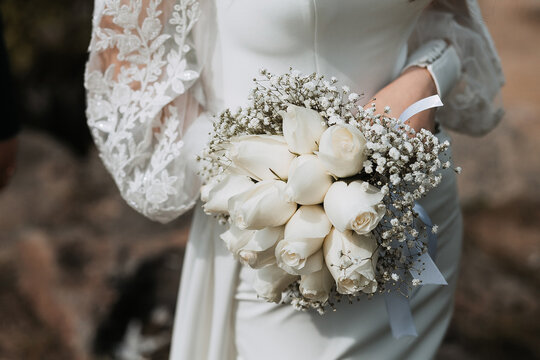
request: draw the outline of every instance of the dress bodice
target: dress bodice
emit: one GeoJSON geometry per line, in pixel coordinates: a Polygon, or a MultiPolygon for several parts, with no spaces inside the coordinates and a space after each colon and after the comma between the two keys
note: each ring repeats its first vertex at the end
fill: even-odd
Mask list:
{"type": "Polygon", "coordinates": [[[373,94],[399,74],[406,59],[408,38],[419,16],[431,0],[303,0],[299,1],[283,0],[223,0],[216,2],[217,43],[209,86],[216,97],[214,103],[218,108],[233,107],[244,104],[250,89],[253,85],[252,80],[258,74],[258,70],[263,67],[276,74],[287,72],[292,67],[306,74],[314,72],[337,77],[341,84],[350,86],[353,91],[364,94],[366,103],[373,94]]]}

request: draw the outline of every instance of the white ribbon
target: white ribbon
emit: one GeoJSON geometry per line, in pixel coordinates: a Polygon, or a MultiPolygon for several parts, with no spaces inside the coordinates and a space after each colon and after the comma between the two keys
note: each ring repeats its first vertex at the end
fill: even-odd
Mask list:
{"type": "Polygon", "coordinates": [[[398,120],[402,122],[406,122],[408,120],[413,116],[421,112],[432,108],[439,107],[443,106],[443,103],[438,95],[435,95],[422,99],[416,102],[411,105],[399,116],[398,120]]]}

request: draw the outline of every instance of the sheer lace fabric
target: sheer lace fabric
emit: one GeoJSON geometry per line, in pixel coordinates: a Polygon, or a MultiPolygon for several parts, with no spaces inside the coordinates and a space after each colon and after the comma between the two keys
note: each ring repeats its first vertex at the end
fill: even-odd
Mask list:
{"type": "Polygon", "coordinates": [[[424,13],[419,20],[410,40],[410,47],[412,51],[430,40],[442,39],[449,41],[456,50],[460,58],[462,66],[462,72],[461,77],[453,89],[444,100],[445,106],[438,111],[437,118],[444,126],[455,131],[472,135],[482,135],[495,127],[502,117],[503,111],[499,103],[496,99],[504,80],[500,61],[494,47],[493,42],[483,22],[477,2],[468,0],[461,1],[439,0],[433,3],[424,13]]]}
{"type": "Polygon", "coordinates": [[[190,42],[189,35],[200,15],[198,2],[191,0],[172,1],[150,0],[108,0],[96,2],[92,36],[90,46],[90,56],[85,75],[85,86],[87,90],[87,113],[88,123],[104,164],[112,175],[122,195],[131,206],[151,219],[166,222],[188,210],[196,201],[200,184],[195,172],[193,149],[186,148],[185,134],[199,114],[199,103],[192,94],[187,91],[199,76],[202,64],[198,63],[190,42]]]}

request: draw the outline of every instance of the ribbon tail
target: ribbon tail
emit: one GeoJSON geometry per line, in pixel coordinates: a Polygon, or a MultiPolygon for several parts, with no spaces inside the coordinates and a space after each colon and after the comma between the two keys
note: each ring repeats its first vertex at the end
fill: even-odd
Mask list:
{"type": "Polygon", "coordinates": [[[432,222],[429,216],[423,207],[419,204],[415,202],[413,209],[418,215],[421,221],[425,224],[427,228],[428,246],[428,252],[433,259],[436,255],[437,247],[437,236],[430,230],[433,226],[432,222]]]}
{"type": "Polygon", "coordinates": [[[385,293],[385,302],[393,337],[397,339],[406,336],[417,336],[416,328],[413,319],[408,298],[392,291],[385,293]]]}
{"type": "Polygon", "coordinates": [[[421,255],[418,259],[417,263],[422,264],[424,270],[420,271],[416,269],[412,268],[409,271],[412,276],[422,281],[422,285],[448,285],[444,277],[438,268],[429,254],[426,253],[421,255]]]}
{"type": "Polygon", "coordinates": [[[426,225],[427,229],[426,229],[428,241],[428,253],[425,253],[419,256],[417,263],[424,267],[422,271],[412,268],[409,271],[412,276],[422,281],[422,285],[427,285],[431,284],[440,285],[448,285],[444,277],[432,259],[436,256],[437,244],[437,236],[431,230],[432,226],[432,221],[424,208],[420,204],[416,203],[413,209],[418,215],[421,221],[426,225]]]}
{"type": "Polygon", "coordinates": [[[438,95],[434,95],[429,97],[422,99],[416,102],[411,105],[399,116],[398,121],[405,122],[413,116],[421,112],[432,108],[439,107],[443,106],[443,103],[438,95]]]}

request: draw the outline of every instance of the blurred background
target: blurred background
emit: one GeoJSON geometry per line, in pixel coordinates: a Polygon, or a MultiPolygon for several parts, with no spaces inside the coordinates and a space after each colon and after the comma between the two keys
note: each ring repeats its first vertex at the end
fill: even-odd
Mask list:
{"type": "MultiPolygon", "coordinates": [[[[168,225],[153,223],[131,210],[121,199],[111,179],[103,167],[91,142],[84,115],[83,73],[90,34],[92,0],[0,0],[15,86],[15,99],[18,115],[24,124],[20,139],[18,170],[9,187],[0,194],[0,360],[166,359],[184,249],[190,222],[189,214],[168,225]]],[[[482,139],[454,135],[454,159],[464,170],[459,180],[465,220],[465,244],[454,317],[437,359],[540,359],[540,138],[540,0],[484,1],[480,4],[501,56],[507,80],[503,93],[506,115],[499,127],[482,139]]]]}

